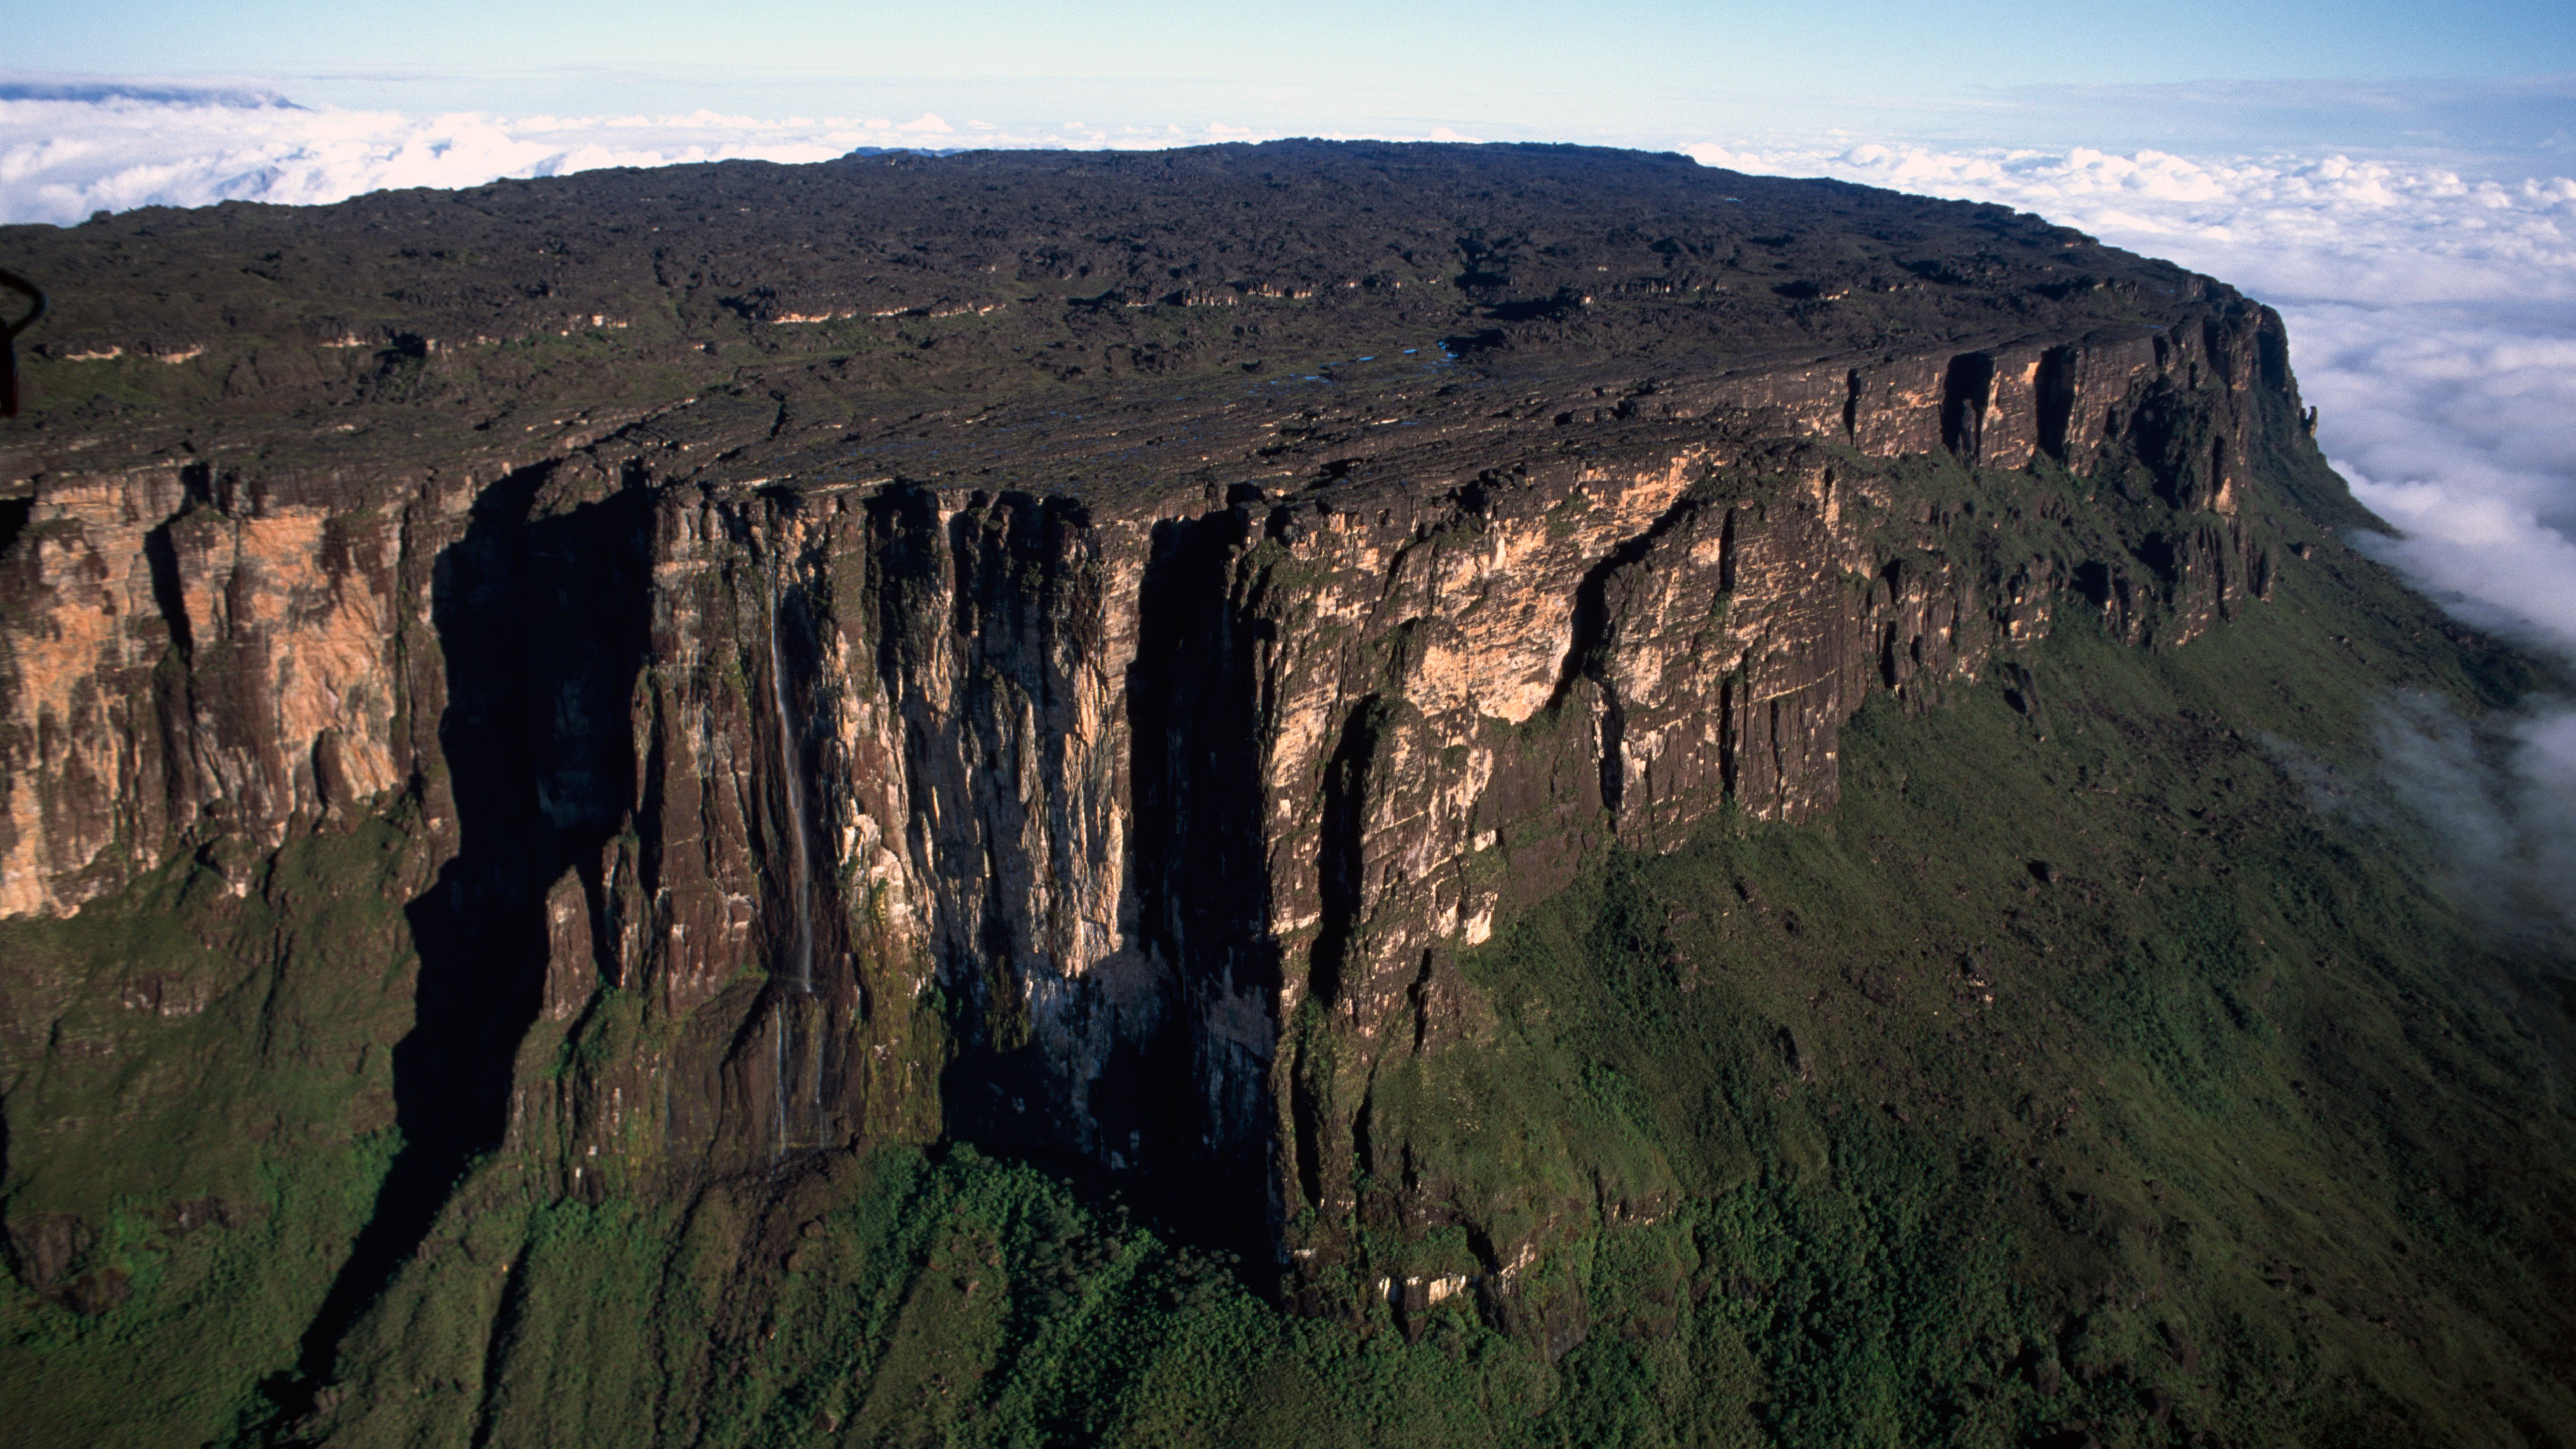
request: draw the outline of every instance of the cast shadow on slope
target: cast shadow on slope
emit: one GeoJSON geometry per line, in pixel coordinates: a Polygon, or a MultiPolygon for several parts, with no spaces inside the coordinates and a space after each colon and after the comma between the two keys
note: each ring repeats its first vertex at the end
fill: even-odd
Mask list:
{"type": "MultiPolygon", "coordinates": [[[[649,642],[646,606],[648,495],[637,486],[554,513],[543,508],[551,464],[513,472],[477,497],[465,535],[435,558],[431,615],[447,677],[438,743],[455,814],[456,850],[428,889],[404,907],[419,962],[412,1029],[393,1049],[395,1116],[403,1144],[379,1189],[372,1213],[302,1338],[296,1370],[265,1383],[278,1428],[290,1430],[333,1376],[340,1343],[427,1237],[454,1187],[475,1159],[501,1146],[507,1128],[513,1059],[539,1008],[548,957],[543,901],[550,883],[577,869],[596,909],[600,848],[631,813],[635,774],[626,705],[649,642]]],[[[435,814],[437,788],[417,782],[435,814]]]]}

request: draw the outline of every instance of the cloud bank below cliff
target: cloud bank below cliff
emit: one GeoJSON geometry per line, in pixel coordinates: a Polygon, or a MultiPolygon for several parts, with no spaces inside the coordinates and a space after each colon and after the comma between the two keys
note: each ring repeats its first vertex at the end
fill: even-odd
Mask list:
{"type": "MultiPolygon", "coordinates": [[[[911,116],[767,118],[702,109],[682,114],[504,116],[475,112],[417,115],[398,111],[304,106],[260,89],[0,81],[0,222],[76,223],[98,210],[120,211],[148,205],[200,206],[226,200],[315,205],[385,188],[465,188],[498,179],[548,177],[595,169],[743,159],[807,164],[866,148],[939,150],[974,147],[1156,148],[1256,138],[1250,129],[1213,121],[1197,127],[1065,124],[1015,130],[924,110],[911,116]]],[[[1468,139],[1428,130],[1422,139],[1468,139]]]]}
{"type": "MultiPolygon", "coordinates": [[[[1870,144],[1738,152],[1705,143],[1688,149],[1704,163],[1766,173],[1815,175],[2016,206],[2229,280],[2284,312],[2303,394],[2321,409],[2320,440],[2359,498],[2399,532],[2356,539],[2467,621],[2576,663],[2576,180],[2553,175],[2508,182],[2470,180],[2437,165],[2349,155],[2194,158],[2160,152],[1955,150],[1870,144]]],[[[2576,932],[2576,709],[2546,700],[2508,718],[2470,722],[2422,700],[2391,700],[2377,727],[2384,787],[2438,846],[2465,897],[2517,925],[2576,932]]]]}
{"type": "Polygon", "coordinates": [[[2285,312],[2303,392],[2321,411],[2320,440],[2360,497],[2405,535],[2380,547],[2385,557],[2476,622],[2576,658],[2576,485],[2576,180],[2558,176],[2474,183],[2442,168],[2347,156],[2198,159],[2157,152],[1944,151],[1883,145],[1738,152],[1705,143],[1687,149],[1704,163],[1766,173],[1816,175],[2016,206],[2233,282],[2285,312]]]}

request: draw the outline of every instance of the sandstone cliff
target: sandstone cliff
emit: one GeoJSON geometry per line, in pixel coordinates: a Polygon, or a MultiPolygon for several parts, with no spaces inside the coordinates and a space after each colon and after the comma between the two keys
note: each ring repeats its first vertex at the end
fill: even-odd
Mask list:
{"type": "MultiPolygon", "coordinates": [[[[0,913],[71,913],[194,851],[252,890],[260,851],[382,818],[436,865],[405,901],[418,975],[393,1091],[422,1192],[494,1147],[556,1195],[679,1187],[824,1151],[941,1135],[1073,1163],[1202,1204],[1213,1236],[1279,1260],[1299,1283],[1357,1270],[1364,1180],[1408,1223],[1465,1222],[1494,1302],[1594,1201],[1478,1205],[1442,1161],[1369,1139],[1370,1090],[1382,1063],[1472,1037],[1482,1008],[1451,963],[1606,847],[1669,851],[1716,815],[1801,822],[1835,805],[1839,730],[1874,690],[1922,709],[2084,610],[2139,648],[2176,648],[2266,596],[2277,562],[2248,459],[2305,444],[2278,317],[2228,290],[1999,212],[1890,201],[1898,225],[1957,219],[2007,253],[1974,282],[1906,262],[1849,192],[1709,174],[1687,179],[1669,226],[1617,191],[1587,201],[1581,155],[1531,163],[1570,195],[1553,237],[1464,222],[1447,255],[1276,247],[1254,267],[1175,265],[1102,231],[1065,253],[969,243],[904,291],[899,254],[843,276],[805,259],[711,309],[651,254],[677,322],[625,371],[454,372],[459,348],[535,346],[558,321],[521,297],[417,300],[516,336],[429,339],[429,321],[287,318],[212,337],[222,380],[173,394],[175,364],[65,341],[35,379],[57,407],[11,448],[14,519],[0,565],[0,913]],[[934,327],[787,354],[768,334],[803,325],[934,327]],[[1006,331],[974,309],[1043,305],[1078,348],[1006,331]],[[1190,323],[1155,319],[1271,307],[1268,337],[1190,323]],[[83,367],[161,368],[82,398],[83,367]],[[886,378],[931,350],[966,359],[950,374],[886,378]],[[1617,306],[1653,342],[1619,352],[1617,306]]],[[[895,184],[849,164],[838,173],[719,172],[716,189],[815,214],[895,184]]],[[[1361,150],[1297,163],[1353,199],[1419,153],[1361,150]]],[[[64,315],[100,338],[210,322],[200,301],[139,321],[97,296],[64,315]]],[[[614,294],[553,330],[611,348],[644,294],[614,294]]],[[[634,224],[554,218],[555,231],[606,250],[634,224]]],[[[1601,1189],[1616,1214],[1656,1212],[1652,1177],[1601,1189]]],[[[76,232],[48,245],[75,275],[112,266],[76,232]]],[[[301,225],[225,207],[225,228],[301,225]]]]}

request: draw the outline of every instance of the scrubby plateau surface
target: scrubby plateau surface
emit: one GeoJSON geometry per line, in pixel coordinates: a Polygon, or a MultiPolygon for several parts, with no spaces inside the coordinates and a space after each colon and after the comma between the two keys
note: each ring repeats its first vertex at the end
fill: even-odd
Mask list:
{"type": "Polygon", "coordinates": [[[10,1418],[31,1442],[2568,1444],[2576,1417],[2576,984],[2568,943],[2474,913],[2374,775],[2373,723],[2395,698],[2488,712],[2565,681],[2450,622],[2346,543],[2371,523],[2315,451],[2278,316],[2227,287],[2018,214],[1603,150],[1286,143],[1145,155],[856,156],[813,168],[733,164],[0,230],[0,250],[57,294],[0,465],[0,1065],[10,1418]]]}

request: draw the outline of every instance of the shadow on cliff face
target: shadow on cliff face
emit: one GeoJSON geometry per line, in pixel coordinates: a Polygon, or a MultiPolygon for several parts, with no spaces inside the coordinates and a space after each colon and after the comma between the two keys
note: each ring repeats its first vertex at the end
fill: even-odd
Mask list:
{"type": "MultiPolygon", "coordinates": [[[[1236,511],[1156,525],[1139,593],[1138,653],[1125,678],[1133,815],[1129,823],[1131,932],[1123,946],[1152,964],[1153,1027],[1112,1044],[1087,1085],[1088,1122],[1072,1117],[1065,1070],[1022,1025],[1034,1002],[1011,968],[947,962],[946,980],[968,1008],[958,1018],[962,1048],[942,1074],[942,1095],[949,1137],[1042,1166],[1093,1198],[1149,1183],[1132,1204],[1165,1236],[1240,1253],[1256,1286],[1266,1283],[1277,1231],[1269,1077],[1281,961],[1268,930],[1270,899],[1264,840],[1255,630],[1232,595],[1233,563],[1247,538],[1248,516],[1236,511]]],[[[976,597],[973,616],[1020,638],[1033,627],[1012,614],[1033,600],[961,534],[959,595],[976,597]]],[[[1031,957],[997,898],[986,913],[980,961],[1015,964],[1031,957]]],[[[1079,979],[1048,1009],[1082,1015],[1106,1009],[1099,980],[1079,979]]],[[[1012,534],[1011,547],[1032,560],[1042,556],[1033,535],[1012,534]]],[[[990,701],[971,699],[961,712],[980,721],[993,713],[990,701]]],[[[985,638],[983,669],[1001,669],[985,638]]],[[[991,739],[982,757],[1008,758],[991,739]]]]}
{"type": "Polygon", "coordinates": [[[543,901],[550,884],[577,868],[597,911],[601,847],[631,814],[635,774],[628,697],[648,647],[649,496],[638,480],[605,498],[554,511],[545,507],[551,464],[505,477],[477,498],[466,533],[434,560],[432,618],[445,668],[446,705],[438,728],[459,846],[429,889],[405,907],[419,961],[413,1028],[393,1050],[396,1120],[404,1142],[381,1187],[372,1214],[303,1338],[296,1373],[266,1385],[286,1432],[332,1376],[340,1341],[418,1248],[465,1171],[504,1140],[514,1056],[538,1010],[548,960],[543,901]]]}
{"type": "Polygon", "coordinates": [[[1144,950],[1175,968],[1181,1058],[1150,1073],[1105,1074],[1093,1093],[1106,1130],[1112,1117],[1146,1118],[1160,1107],[1164,1142],[1138,1164],[1165,1190],[1178,1178],[1183,1220],[1201,1225],[1195,1237],[1241,1253],[1257,1276],[1275,1248],[1279,1208],[1271,1149],[1275,1123],[1269,1080],[1278,1023],[1265,1020],[1266,1040],[1243,1040],[1241,1001],[1256,999],[1265,1018],[1276,1009],[1281,973],[1280,949],[1270,933],[1271,877],[1264,850],[1267,795],[1261,755],[1259,621],[1237,605],[1232,570],[1250,528],[1240,509],[1195,520],[1158,524],[1140,593],[1138,654],[1128,679],[1138,932],[1144,950]]]}

